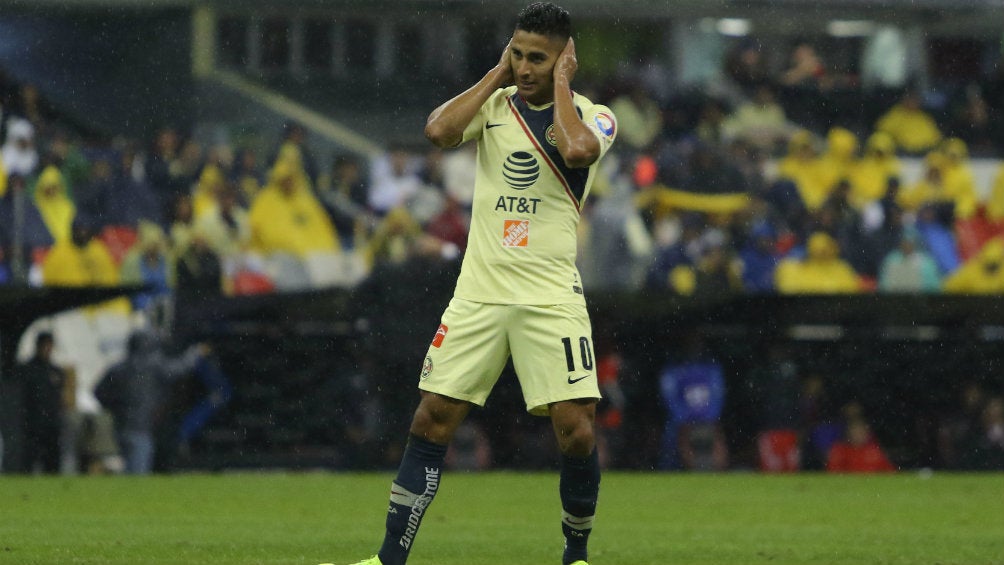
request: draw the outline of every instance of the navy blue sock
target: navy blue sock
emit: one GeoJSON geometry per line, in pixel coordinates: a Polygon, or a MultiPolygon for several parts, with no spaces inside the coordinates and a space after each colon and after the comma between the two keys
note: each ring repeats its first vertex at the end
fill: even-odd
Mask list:
{"type": "Polygon", "coordinates": [[[600,470],[597,452],[595,448],[591,455],[585,458],[562,456],[559,489],[562,506],[562,528],[565,538],[565,547],[563,557],[563,564],[568,565],[578,560],[587,560],[587,548],[588,538],[591,532],[598,496],[600,480],[600,470]]]}
{"type": "Polygon", "coordinates": [[[396,479],[392,483],[389,506],[386,521],[386,534],[378,555],[383,565],[404,565],[425,512],[437,492],[447,446],[433,443],[412,435],[404,451],[396,479]]]}

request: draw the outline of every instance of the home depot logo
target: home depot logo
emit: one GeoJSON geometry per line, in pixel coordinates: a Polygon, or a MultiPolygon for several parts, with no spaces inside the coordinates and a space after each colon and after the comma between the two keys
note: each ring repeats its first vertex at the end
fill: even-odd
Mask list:
{"type": "Polygon", "coordinates": [[[528,244],[529,220],[505,220],[503,239],[502,243],[504,247],[526,247],[528,244]]]}

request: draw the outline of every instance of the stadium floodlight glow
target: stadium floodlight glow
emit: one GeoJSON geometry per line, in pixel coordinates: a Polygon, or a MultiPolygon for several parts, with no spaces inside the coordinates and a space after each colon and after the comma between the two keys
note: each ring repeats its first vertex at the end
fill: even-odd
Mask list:
{"type": "Polygon", "coordinates": [[[875,22],[868,20],[830,20],[827,25],[827,31],[829,35],[837,37],[860,37],[872,35],[876,27],[875,22]]]}
{"type": "Polygon", "coordinates": [[[723,18],[716,21],[716,29],[720,34],[728,36],[740,37],[749,35],[752,29],[752,25],[750,20],[741,18],[723,18]]]}

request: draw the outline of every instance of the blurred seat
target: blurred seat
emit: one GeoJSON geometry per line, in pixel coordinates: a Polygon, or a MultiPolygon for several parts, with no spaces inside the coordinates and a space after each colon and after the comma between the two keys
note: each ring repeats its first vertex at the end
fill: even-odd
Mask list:
{"type": "Polygon", "coordinates": [[[123,259],[126,254],[138,240],[138,233],[136,229],[130,226],[110,225],[103,228],[98,236],[108,249],[116,265],[120,265],[123,259]]]}
{"type": "Polygon", "coordinates": [[[310,289],[312,283],[307,265],[305,261],[294,255],[282,252],[278,252],[270,255],[266,260],[266,269],[275,288],[281,292],[288,292],[301,291],[310,289]]]}
{"type": "Polygon", "coordinates": [[[270,278],[262,273],[244,270],[237,273],[233,278],[233,291],[235,295],[241,296],[267,294],[275,292],[276,288],[270,278]]]}

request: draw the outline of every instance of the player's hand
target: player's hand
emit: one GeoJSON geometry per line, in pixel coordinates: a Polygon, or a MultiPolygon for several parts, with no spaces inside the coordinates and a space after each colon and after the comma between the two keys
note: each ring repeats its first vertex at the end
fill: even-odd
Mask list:
{"type": "Polygon", "coordinates": [[[513,74],[511,58],[511,49],[512,39],[510,38],[502,53],[498,64],[496,68],[502,77],[500,87],[506,87],[516,83],[513,74]]]}
{"type": "Polygon", "coordinates": [[[555,80],[564,79],[570,84],[573,79],[578,67],[574,41],[571,37],[558,57],[554,67],[553,74],[555,80]]]}

